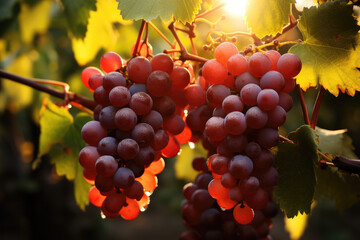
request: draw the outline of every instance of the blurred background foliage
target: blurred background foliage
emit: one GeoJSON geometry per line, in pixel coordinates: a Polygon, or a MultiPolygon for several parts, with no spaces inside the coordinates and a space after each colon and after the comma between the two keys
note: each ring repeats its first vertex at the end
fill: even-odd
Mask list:
{"type": "MultiPolygon", "coordinates": [[[[31,164],[37,155],[39,139],[39,113],[45,94],[0,78],[0,239],[176,239],[185,228],[182,223],[180,211],[180,204],[182,200],[182,186],[193,178],[196,173],[189,171],[192,157],[204,153],[200,150],[194,152],[184,147],[182,156],[178,159],[166,159],[166,170],[159,175],[159,187],[152,196],[148,209],[135,220],[130,222],[121,219],[109,220],[101,220],[98,208],[89,205],[83,213],[75,203],[72,183],[58,176],[47,155],[36,170],[32,170],[31,164]]],[[[99,58],[107,51],[116,51],[125,59],[130,58],[130,50],[137,37],[140,21],[135,22],[123,20],[115,0],[55,0],[0,0],[0,69],[26,77],[55,80],[70,83],[71,91],[92,98],[91,92],[84,87],[80,79],[81,70],[86,66],[99,67],[99,58]]],[[[302,239],[356,239],[360,234],[358,225],[360,218],[360,208],[359,204],[342,213],[335,212],[332,201],[318,202],[308,220],[308,224],[302,239]]],[[[343,94],[336,98],[332,95],[326,94],[321,108],[318,126],[331,130],[347,128],[356,149],[355,153],[360,157],[360,96],[357,92],[353,98],[343,94]]],[[[228,14],[222,9],[206,16],[211,21],[216,21],[223,15],[227,16],[215,26],[223,32],[247,31],[246,25],[242,17],[228,14]]],[[[300,106],[297,96],[293,94],[295,103],[282,130],[286,132],[292,131],[303,124],[300,106]]],[[[205,51],[202,47],[206,43],[206,35],[210,29],[207,24],[199,23],[196,27],[197,36],[195,43],[199,55],[208,58],[213,58],[212,51],[205,51]]],[[[273,239],[289,239],[290,235],[285,231],[283,215],[280,213],[274,221],[272,232],[273,239]]],[[[149,26],[149,40],[155,54],[171,47],[149,26]]],[[[293,239],[300,238],[306,217],[302,217],[287,227],[296,226],[291,232],[293,239]]],[[[158,19],[152,21],[172,42],[173,38],[167,28],[167,24],[158,19]]],[[[310,112],[316,96],[316,89],[311,89],[305,93],[310,112]]],[[[236,43],[239,49],[244,49],[250,42],[249,38],[239,37],[236,43]]],[[[202,3],[202,12],[220,2],[208,0],[202,3]]],[[[180,33],[180,37],[187,48],[191,49],[187,35],[180,33]]],[[[298,36],[299,32],[293,31],[291,38],[298,36]]],[[[77,113],[77,109],[70,109],[71,114],[77,113]]],[[[281,49],[284,53],[288,49],[281,49]]]]}

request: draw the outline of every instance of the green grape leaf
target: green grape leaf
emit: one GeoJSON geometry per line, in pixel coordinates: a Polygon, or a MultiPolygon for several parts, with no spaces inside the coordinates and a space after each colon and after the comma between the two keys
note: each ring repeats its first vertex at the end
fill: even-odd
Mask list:
{"type": "Polygon", "coordinates": [[[89,12],[92,10],[96,11],[96,0],[61,0],[61,2],[63,6],[65,15],[68,22],[68,26],[71,31],[72,34],[77,38],[84,38],[86,34],[88,21],[90,14],[89,12]]]}
{"type": "MultiPolygon", "coordinates": [[[[359,201],[360,191],[360,179],[358,175],[340,172],[337,168],[329,167],[322,169],[317,167],[315,172],[317,180],[317,185],[315,189],[315,199],[318,200],[324,198],[328,198],[335,201],[336,208],[340,211],[342,211],[350,207],[359,201]]],[[[340,155],[349,158],[357,158],[356,154],[353,152],[354,148],[352,144],[352,139],[346,134],[347,130],[345,129],[332,131],[317,127],[316,132],[319,137],[319,148],[322,152],[334,155],[340,155]]]]}
{"type": "Polygon", "coordinates": [[[299,22],[299,28],[303,35],[304,39],[304,43],[293,46],[289,51],[299,56],[303,64],[302,70],[297,77],[297,82],[304,91],[311,87],[315,87],[319,84],[335,96],[338,96],[339,90],[352,96],[360,89],[360,72],[357,67],[360,67],[360,51],[359,47],[360,39],[358,32],[360,28],[357,24],[356,20],[353,16],[353,7],[343,2],[335,1],[322,4],[318,7],[305,8],[299,22]]]}
{"type": "Polygon", "coordinates": [[[246,9],[246,21],[248,26],[251,30],[251,32],[256,34],[261,38],[267,35],[275,35],[280,32],[285,25],[289,22],[289,18],[291,3],[295,3],[295,0],[259,0],[255,1],[248,1],[246,9]]]}
{"type": "Polygon", "coordinates": [[[11,18],[13,15],[13,9],[14,7],[17,2],[17,0],[8,0],[6,1],[0,1],[0,21],[11,18]]]}
{"type": "Polygon", "coordinates": [[[352,139],[346,134],[347,130],[346,129],[336,130],[335,131],[323,129],[319,127],[316,128],[316,133],[319,137],[319,150],[323,152],[324,153],[328,153],[334,155],[340,155],[349,158],[357,158],[356,154],[354,152],[354,147],[352,144],[352,139]]]}
{"type": "Polygon", "coordinates": [[[318,147],[316,133],[308,125],[304,125],[289,134],[288,138],[295,143],[283,142],[278,144],[278,150],[275,156],[275,166],[279,173],[279,180],[278,184],[275,188],[275,198],[280,204],[280,208],[284,210],[287,217],[291,218],[297,215],[299,212],[308,214],[310,211],[316,182],[314,168],[314,164],[318,159],[317,151],[318,147]]]}
{"type": "Polygon", "coordinates": [[[78,161],[78,155],[81,149],[85,146],[85,142],[82,140],[81,131],[82,126],[87,122],[91,120],[90,116],[84,113],[79,113],[75,118],[70,114],[66,108],[57,106],[48,100],[45,100],[40,119],[40,132],[41,130],[38,157],[33,164],[33,168],[36,168],[40,162],[41,156],[49,153],[51,160],[50,160],[55,166],[57,174],[61,176],[64,175],[69,180],[74,180],[74,193],[76,201],[80,208],[84,210],[85,206],[89,204],[88,193],[90,186],[83,178],[83,169],[78,161]]]}
{"type": "Polygon", "coordinates": [[[116,0],[119,2],[118,9],[120,9],[122,15],[124,19],[129,20],[136,20],[143,19],[146,21],[150,21],[159,17],[165,21],[170,21],[174,17],[175,19],[184,23],[187,22],[192,22],[195,16],[200,9],[202,0],[171,0],[173,1],[165,0],[149,0],[145,1],[139,0],[116,0]]]}

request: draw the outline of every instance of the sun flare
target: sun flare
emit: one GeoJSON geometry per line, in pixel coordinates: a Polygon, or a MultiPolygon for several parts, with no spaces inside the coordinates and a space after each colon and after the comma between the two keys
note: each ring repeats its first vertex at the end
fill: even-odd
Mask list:
{"type": "Polygon", "coordinates": [[[244,17],[245,13],[246,5],[248,0],[224,0],[224,3],[226,3],[225,9],[231,14],[239,16],[244,17]]]}

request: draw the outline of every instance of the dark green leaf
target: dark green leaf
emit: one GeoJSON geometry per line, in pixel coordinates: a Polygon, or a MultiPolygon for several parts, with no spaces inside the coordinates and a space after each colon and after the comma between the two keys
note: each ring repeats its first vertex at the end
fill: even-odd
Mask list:
{"type": "Polygon", "coordinates": [[[302,16],[299,22],[299,26],[304,38],[304,43],[293,46],[289,51],[301,57],[303,65],[303,69],[297,77],[297,83],[305,90],[310,87],[314,87],[320,84],[332,94],[337,96],[340,90],[353,96],[356,91],[360,90],[360,73],[355,67],[359,67],[360,57],[360,51],[358,46],[359,40],[358,32],[360,28],[357,24],[356,20],[353,16],[353,7],[343,2],[335,1],[322,4],[318,7],[305,8],[302,16]]]}
{"type": "Polygon", "coordinates": [[[296,2],[293,0],[259,0],[255,1],[248,1],[246,12],[246,19],[248,27],[251,29],[251,32],[256,34],[260,37],[263,37],[267,35],[275,35],[280,32],[285,25],[289,22],[290,4],[296,2]]]}
{"type": "Polygon", "coordinates": [[[84,38],[86,34],[88,21],[90,13],[88,13],[92,10],[95,11],[96,9],[96,0],[61,0],[61,1],[63,5],[65,14],[68,21],[68,26],[70,29],[73,35],[77,38],[84,38]]]}
{"type": "Polygon", "coordinates": [[[148,0],[144,1],[140,0],[116,0],[119,2],[118,9],[120,9],[122,15],[124,19],[129,20],[136,20],[143,19],[146,21],[150,21],[159,17],[165,21],[170,21],[173,17],[177,20],[183,22],[192,22],[196,14],[200,9],[201,4],[202,0],[171,0],[173,1],[165,0],[148,0]]]}
{"type": "Polygon", "coordinates": [[[288,138],[292,140],[294,144],[286,142],[279,143],[276,156],[275,165],[279,173],[279,182],[275,189],[275,197],[280,204],[280,208],[284,210],[288,218],[296,216],[299,212],[308,214],[310,211],[316,182],[314,170],[314,162],[316,162],[318,158],[317,151],[318,147],[315,133],[307,124],[294,131],[289,134],[288,138]]]}

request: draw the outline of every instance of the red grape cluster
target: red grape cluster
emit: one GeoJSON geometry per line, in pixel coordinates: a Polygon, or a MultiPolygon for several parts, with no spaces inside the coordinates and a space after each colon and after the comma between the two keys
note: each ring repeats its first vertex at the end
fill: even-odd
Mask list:
{"type": "MultiPolygon", "coordinates": [[[[291,109],[293,102],[289,94],[295,87],[294,77],[301,71],[301,61],[296,55],[288,53],[281,56],[277,51],[257,52],[248,58],[240,54],[234,44],[225,41],[215,49],[215,58],[206,62],[202,68],[199,86],[192,87],[197,94],[189,99],[190,110],[186,122],[194,134],[202,136],[202,142],[205,148],[209,150],[209,156],[206,162],[213,178],[207,186],[208,193],[223,210],[232,210],[233,218],[240,224],[246,225],[253,222],[254,213],[265,210],[271,202],[273,189],[278,180],[277,170],[273,167],[274,157],[270,149],[277,145],[279,139],[278,128],[286,121],[286,112],[291,109]]],[[[264,238],[268,234],[262,234],[269,231],[258,231],[258,238],[264,238]]],[[[200,215],[202,211],[194,207],[193,211],[200,215]]],[[[231,238],[208,238],[203,239],[233,239],[231,238]]],[[[266,229],[269,229],[270,223],[266,222],[266,229]]],[[[194,205],[192,197],[189,202],[194,205]]],[[[188,223],[188,217],[184,220],[188,223]]],[[[189,91],[190,87],[185,90],[189,91]]]]}
{"type": "Polygon", "coordinates": [[[275,203],[270,200],[262,210],[257,210],[253,211],[246,203],[242,202],[231,210],[223,209],[209,193],[208,188],[209,183],[213,181],[213,177],[206,164],[206,159],[202,157],[197,157],[193,159],[193,168],[200,172],[197,176],[194,183],[189,183],[184,186],[183,193],[185,199],[182,204],[182,215],[184,223],[192,231],[187,231],[182,233],[179,239],[182,240],[221,239],[227,239],[231,240],[240,239],[248,240],[257,239],[267,239],[271,222],[271,218],[275,216],[277,212],[277,207],[275,203]],[[247,219],[251,219],[249,224],[242,224],[247,219]]]}
{"type": "Polygon", "coordinates": [[[105,75],[99,69],[92,67],[84,68],[81,77],[83,82],[94,94],[94,99],[97,104],[94,110],[94,120],[85,124],[81,130],[82,137],[87,144],[81,151],[79,155],[80,164],[84,167],[84,177],[89,183],[94,184],[89,193],[90,202],[94,205],[100,207],[104,218],[113,218],[119,215],[123,218],[129,220],[136,218],[141,210],[146,208],[149,203],[149,197],[157,186],[157,174],[163,170],[165,164],[162,156],[170,158],[176,156],[180,149],[180,143],[190,141],[191,133],[189,128],[185,129],[185,123],[182,115],[187,104],[183,105],[176,103],[183,94],[184,88],[190,83],[191,75],[187,68],[175,65],[173,61],[167,54],[158,54],[150,60],[142,56],[134,57],[126,64],[118,54],[109,51],[101,57],[100,65],[105,75]]]}

